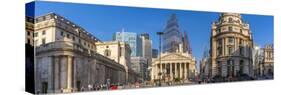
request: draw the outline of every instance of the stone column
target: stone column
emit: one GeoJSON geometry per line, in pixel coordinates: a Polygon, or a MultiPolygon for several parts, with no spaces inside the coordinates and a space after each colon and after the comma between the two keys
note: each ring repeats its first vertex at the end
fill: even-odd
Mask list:
{"type": "Polygon", "coordinates": [[[59,66],[60,62],[60,58],[61,57],[57,56],[52,57],[54,58],[54,88],[55,92],[60,92],[58,90],[60,89],[60,85],[59,87],[60,81],[60,72],[59,74],[60,68],[59,70],[60,66],[59,68],[60,64],[59,66]]]}
{"type": "MultiPolygon", "coordinates": [[[[222,42],[222,46],[221,44],[222,48],[222,56],[225,56],[225,52],[224,43],[224,38],[221,38],[222,42]]],[[[215,49],[216,49],[216,48],[215,47],[215,49]]]]}
{"type": "Polygon", "coordinates": [[[162,76],[163,80],[165,80],[166,70],[167,72],[166,67],[166,63],[161,63],[165,66],[163,66],[163,71],[162,76]]]}
{"type": "MultiPolygon", "coordinates": [[[[235,49],[233,50],[239,51],[238,42],[238,38],[236,36],[234,42],[235,42],[234,46],[235,44],[235,49]]],[[[235,52],[235,55],[238,56],[239,56],[239,52],[235,52]]]]}
{"type": "Polygon", "coordinates": [[[173,79],[173,76],[172,73],[173,75],[172,70],[172,63],[169,63],[170,67],[170,80],[173,79]]]}
{"type": "Polygon", "coordinates": [[[189,76],[189,70],[190,72],[189,65],[191,63],[186,63],[186,77],[188,80],[189,76]]]}
{"type": "Polygon", "coordinates": [[[177,65],[179,63],[174,63],[175,65],[175,78],[178,78],[178,74],[177,65]]]}
{"type": "Polygon", "coordinates": [[[179,66],[180,70],[180,78],[184,78],[183,77],[182,75],[184,75],[182,73],[183,69],[182,71],[183,67],[182,69],[182,63],[179,63],[180,65],[179,64],[180,68],[179,66]]]}
{"type": "Polygon", "coordinates": [[[167,72],[167,63],[162,63],[164,64],[164,69],[166,75],[167,72]]]}
{"type": "MultiPolygon", "coordinates": [[[[160,63],[160,72],[163,73],[163,70],[162,63],[160,63]]],[[[160,78],[162,75],[161,73],[161,75],[160,78]]]]}
{"type": "Polygon", "coordinates": [[[51,90],[53,93],[55,90],[55,81],[54,83],[55,79],[55,57],[54,56],[50,56],[50,61],[51,59],[50,63],[51,61],[50,66],[49,71],[50,69],[49,73],[50,71],[49,78],[50,76],[48,83],[50,83],[51,86],[48,88],[51,88],[47,90],[51,90]]]}
{"type": "Polygon", "coordinates": [[[67,91],[70,92],[71,92],[72,86],[72,67],[73,63],[72,58],[71,56],[67,56],[67,91]]]}
{"type": "Polygon", "coordinates": [[[76,69],[77,65],[76,67],[77,62],[76,59],[73,55],[73,85],[72,85],[75,90],[77,90],[77,83],[76,85],[77,80],[76,78],[77,74],[76,76],[77,68],[76,69]]]}
{"type": "Polygon", "coordinates": [[[156,73],[157,79],[161,79],[159,77],[160,66],[159,62],[157,65],[157,69],[156,73]]]}
{"type": "Polygon", "coordinates": [[[184,68],[183,75],[183,79],[186,79],[186,63],[183,63],[183,70],[184,68]]]}
{"type": "MultiPolygon", "coordinates": [[[[154,80],[154,69],[155,71],[153,64],[150,66],[152,67],[151,72],[151,77],[150,75],[151,80],[154,80]]],[[[119,75],[118,74],[118,76],[119,76],[119,75]]]]}
{"type": "Polygon", "coordinates": [[[60,85],[59,88],[60,86],[59,90],[63,90],[63,92],[65,92],[65,88],[67,88],[67,56],[61,56],[60,58],[59,71],[60,75],[59,73],[60,79],[60,85]]]}

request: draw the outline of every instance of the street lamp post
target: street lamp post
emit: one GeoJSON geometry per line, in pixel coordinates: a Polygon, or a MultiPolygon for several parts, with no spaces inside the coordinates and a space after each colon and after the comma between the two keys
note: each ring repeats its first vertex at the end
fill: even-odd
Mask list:
{"type": "MultiPolygon", "coordinates": [[[[160,65],[163,65],[161,64],[161,54],[162,52],[161,52],[161,47],[162,45],[161,45],[161,37],[164,33],[163,32],[157,32],[157,35],[159,35],[159,63],[160,65]]],[[[160,85],[161,85],[161,79],[162,79],[162,76],[160,77],[161,79],[159,79],[160,85]]],[[[162,72],[161,73],[162,73],[162,72]]],[[[162,74],[161,74],[162,75],[162,74]]]]}

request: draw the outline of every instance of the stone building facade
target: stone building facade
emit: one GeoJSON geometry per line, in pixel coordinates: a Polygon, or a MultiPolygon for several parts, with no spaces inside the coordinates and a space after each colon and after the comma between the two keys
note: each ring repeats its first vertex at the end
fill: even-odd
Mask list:
{"type": "Polygon", "coordinates": [[[34,25],[34,19],[35,18],[31,17],[26,16],[25,21],[25,31],[26,29],[25,35],[25,39],[26,37],[25,43],[30,45],[33,46],[33,39],[34,25]]]}
{"type": "Polygon", "coordinates": [[[147,70],[148,66],[148,60],[146,58],[142,57],[131,57],[132,68],[138,75],[139,76],[138,80],[143,81],[148,80],[148,68],[147,70]]]}
{"type": "Polygon", "coordinates": [[[244,23],[240,14],[234,13],[222,13],[219,18],[217,22],[213,22],[211,30],[210,46],[211,52],[210,51],[212,70],[212,77],[218,76],[231,78],[236,76],[239,74],[246,74],[250,76],[252,76],[252,52],[253,44],[252,33],[251,33],[249,24],[244,23]]]}
{"type": "Polygon", "coordinates": [[[132,69],[131,63],[132,64],[130,60],[131,60],[131,50],[129,44],[125,43],[127,42],[114,41],[110,41],[108,42],[97,42],[96,44],[97,48],[97,52],[110,59],[115,61],[116,62],[120,64],[125,67],[126,75],[125,82],[128,83],[135,83],[137,80],[137,75],[132,69]]]}
{"type": "Polygon", "coordinates": [[[263,67],[262,72],[263,70],[263,75],[273,75],[274,69],[274,55],[273,50],[274,52],[273,45],[274,44],[270,44],[266,45],[263,49],[264,52],[263,53],[264,57],[263,62],[263,67]]]}
{"type": "Polygon", "coordinates": [[[36,93],[46,93],[69,92],[80,91],[87,90],[89,86],[105,84],[111,83],[116,84],[120,83],[125,84],[125,80],[126,70],[124,66],[96,52],[96,47],[95,43],[100,41],[90,33],[85,30],[72,22],[61,16],[54,13],[50,13],[45,15],[41,16],[35,18],[34,30],[33,37],[36,55],[35,60],[35,88],[36,93]]]}
{"type": "Polygon", "coordinates": [[[209,50],[207,49],[205,49],[203,55],[203,57],[200,61],[200,78],[203,80],[208,80],[211,76],[210,77],[211,73],[211,66],[210,61],[209,50]]]}

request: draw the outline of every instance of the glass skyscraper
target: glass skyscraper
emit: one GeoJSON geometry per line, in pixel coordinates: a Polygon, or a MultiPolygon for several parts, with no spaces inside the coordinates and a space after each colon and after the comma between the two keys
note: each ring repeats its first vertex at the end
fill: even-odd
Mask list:
{"type": "Polygon", "coordinates": [[[176,14],[172,14],[168,21],[167,20],[167,24],[164,31],[162,48],[164,53],[167,52],[180,52],[178,51],[182,50],[182,52],[189,52],[187,53],[192,54],[192,52],[189,40],[187,33],[188,32],[181,32],[180,30],[176,16],[176,14]]]}
{"type": "Polygon", "coordinates": [[[136,49],[137,41],[137,34],[132,32],[124,32],[124,28],[121,32],[116,32],[113,37],[113,40],[118,41],[122,41],[128,44],[129,44],[130,47],[132,52],[131,51],[131,56],[136,56],[136,51],[137,47],[136,49]]]}
{"type": "Polygon", "coordinates": [[[174,15],[173,13],[167,23],[166,27],[164,31],[163,40],[163,51],[161,52],[177,52],[178,49],[179,51],[179,44],[183,43],[182,42],[182,38],[181,33],[179,29],[179,27],[175,13],[174,15]]]}

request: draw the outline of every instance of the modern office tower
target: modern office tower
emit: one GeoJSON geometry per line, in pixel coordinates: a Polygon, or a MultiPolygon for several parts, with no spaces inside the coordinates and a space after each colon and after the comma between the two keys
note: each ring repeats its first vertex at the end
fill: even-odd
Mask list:
{"type": "Polygon", "coordinates": [[[157,58],[158,56],[158,50],[156,49],[152,49],[152,58],[157,58]]]}
{"type": "Polygon", "coordinates": [[[116,32],[113,37],[113,40],[117,41],[121,41],[126,43],[129,44],[131,51],[132,51],[131,56],[136,56],[137,54],[136,55],[137,51],[137,46],[136,48],[137,44],[137,34],[133,32],[125,32],[123,28],[121,32],[116,32]]]}
{"type": "Polygon", "coordinates": [[[182,37],[180,32],[179,27],[176,16],[175,14],[172,14],[170,18],[167,22],[167,24],[165,28],[164,33],[162,38],[163,42],[162,47],[163,45],[162,49],[163,48],[161,52],[178,52],[179,48],[179,46],[182,42],[182,37]]]}
{"type": "Polygon", "coordinates": [[[192,54],[192,51],[190,42],[188,37],[187,32],[184,32],[183,37],[182,35],[183,47],[183,52],[189,52],[187,53],[192,54]]]}
{"type": "Polygon", "coordinates": [[[141,33],[138,37],[138,47],[137,45],[138,49],[138,56],[146,58],[148,60],[148,64],[149,66],[151,65],[152,55],[152,40],[150,40],[149,35],[150,34],[144,33],[142,35],[141,33]]]}

